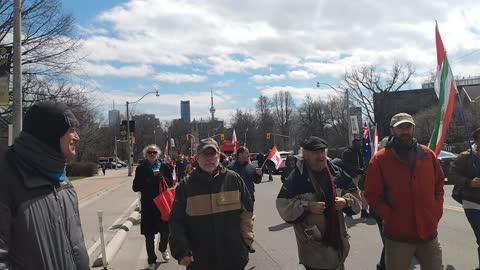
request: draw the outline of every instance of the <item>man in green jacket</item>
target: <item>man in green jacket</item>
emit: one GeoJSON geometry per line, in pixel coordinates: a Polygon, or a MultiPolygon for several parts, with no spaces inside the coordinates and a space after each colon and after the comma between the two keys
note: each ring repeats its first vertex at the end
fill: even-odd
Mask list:
{"type": "Polygon", "coordinates": [[[455,183],[455,189],[463,189],[462,204],[466,215],[475,235],[478,247],[477,250],[479,261],[479,266],[475,270],[480,270],[480,176],[480,155],[479,151],[480,139],[480,128],[472,132],[472,137],[475,143],[475,147],[472,154],[471,150],[460,153],[457,158],[451,166],[448,177],[449,182],[455,183]]]}
{"type": "Polygon", "coordinates": [[[197,150],[198,166],[187,179],[176,188],[176,195],[169,222],[170,230],[170,245],[173,257],[178,260],[179,264],[190,270],[243,270],[248,262],[248,250],[253,241],[253,206],[249,192],[241,177],[236,173],[223,167],[219,164],[220,152],[218,145],[214,139],[209,138],[201,140],[197,150]]]}

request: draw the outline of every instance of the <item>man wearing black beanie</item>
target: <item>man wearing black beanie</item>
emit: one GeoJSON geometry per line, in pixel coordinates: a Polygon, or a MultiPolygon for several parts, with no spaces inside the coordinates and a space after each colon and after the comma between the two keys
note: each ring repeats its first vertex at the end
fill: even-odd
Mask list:
{"type": "Polygon", "coordinates": [[[76,192],[66,176],[65,169],[66,159],[75,156],[75,145],[80,139],[75,128],[80,124],[65,104],[50,101],[35,103],[25,114],[23,131],[4,155],[0,156],[0,241],[0,269],[89,269],[89,259],[85,244],[79,216],[78,203],[76,192]]]}

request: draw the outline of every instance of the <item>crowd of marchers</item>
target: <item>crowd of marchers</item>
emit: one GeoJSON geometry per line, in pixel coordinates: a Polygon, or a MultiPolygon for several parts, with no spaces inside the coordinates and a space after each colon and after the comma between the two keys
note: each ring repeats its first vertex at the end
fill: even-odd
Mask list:
{"type": "MultiPolygon", "coordinates": [[[[353,140],[352,145],[340,156],[332,160],[328,156],[328,142],[314,135],[301,141],[299,153],[288,157],[282,176],[282,186],[276,199],[276,207],[281,218],[292,225],[297,242],[299,263],[307,269],[343,269],[350,250],[349,239],[344,217],[359,214],[376,219],[384,247],[376,269],[408,270],[414,256],[423,270],[443,270],[441,246],[438,239],[438,225],[442,216],[445,176],[434,152],[415,140],[415,123],[412,117],[404,112],[392,117],[390,124],[391,135],[380,142],[380,150],[365,164],[359,140],[353,140]]],[[[255,185],[261,182],[264,171],[261,161],[257,167],[251,163],[248,147],[239,147],[231,160],[223,156],[216,141],[210,137],[200,141],[195,158],[181,158],[175,161],[160,158],[161,150],[153,144],[143,148],[144,161],[136,168],[132,189],[141,194],[141,216],[140,233],[144,235],[149,269],[158,268],[154,241],[156,233],[160,233],[159,250],[164,260],[175,258],[180,265],[190,270],[244,270],[249,260],[249,254],[254,253],[255,185]],[[168,219],[154,201],[162,191],[162,187],[175,190],[175,196],[168,219]]],[[[80,224],[77,196],[65,172],[65,160],[75,155],[75,144],[81,139],[76,130],[79,123],[64,103],[42,102],[34,105],[25,115],[23,131],[0,160],[0,269],[89,269],[89,261],[80,224]]],[[[480,129],[472,133],[476,147],[459,155],[453,164],[448,177],[455,185],[455,191],[464,208],[466,216],[480,245],[480,194],[479,161],[480,129]]]]}

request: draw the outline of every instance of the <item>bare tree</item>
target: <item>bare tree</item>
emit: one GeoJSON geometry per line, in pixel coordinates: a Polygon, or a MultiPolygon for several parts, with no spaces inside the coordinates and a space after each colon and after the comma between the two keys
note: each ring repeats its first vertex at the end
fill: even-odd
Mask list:
{"type": "MultiPolygon", "coordinates": [[[[279,128],[279,132],[283,135],[288,136],[290,135],[290,131],[291,123],[295,110],[295,104],[292,96],[290,92],[286,91],[281,91],[274,94],[272,101],[272,106],[274,118],[276,123],[279,128]]],[[[283,148],[290,145],[286,144],[284,139],[280,141],[283,143],[278,145],[283,148]]]]}
{"type": "Polygon", "coordinates": [[[266,132],[275,132],[274,128],[275,124],[273,116],[271,109],[271,100],[266,96],[261,95],[258,99],[256,106],[256,113],[257,131],[258,151],[263,152],[267,151],[271,147],[270,142],[267,142],[266,137],[266,132]]]}
{"type": "Polygon", "coordinates": [[[310,95],[307,95],[304,100],[302,104],[298,109],[298,122],[299,128],[297,132],[303,138],[313,135],[321,137],[325,137],[324,127],[327,122],[326,115],[326,104],[319,99],[314,100],[310,95]]]}
{"type": "Polygon", "coordinates": [[[257,125],[255,115],[247,111],[243,111],[239,109],[237,109],[233,116],[231,120],[231,125],[232,129],[235,129],[236,134],[237,138],[243,145],[247,142],[245,140],[246,138],[249,144],[247,145],[251,151],[256,151],[258,148],[258,143],[254,140],[255,136],[254,136],[256,129],[257,125]]]}
{"type": "MultiPolygon", "coordinates": [[[[73,17],[63,12],[61,0],[26,0],[22,2],[22,67],[24,74],[35,74],[45,76],[59,76],[75,67],[78,60],[73,54],[79,46],[79,40],[72,37],[73,23],[73,17]]],[[[0,44],[5,45],[12,45],[12,41],[10,35],[13,28],[13,1],[0,1],[0,44]]]]}
{"type": "Polygon", "coordinates": [[[348,132],[348,125],[349,117],[346,109],[346,100],[343,95],[336,97],[331,97],[329,101],[327,102],[325,112],[325,116],[327,120],[329,129],[329,143],[333,146],[344,146],[349,144],[348,139],[346,135],[348,132]]]}
{"type": "Polygon", "coordinates": [[[373,66],[364,66],[345,73],[344,78],[340,86],[340,88],[349,93],[350,97],[354,103],[359,105],[362,109],[363,114],[367,117],[370,122],[375,123],[374,117],[373,96],[374,93],[381,93],[398,91],[400,89],[410,80],[411,76],[415,74],[415,68],[409,64],[405,64],[395,63],[392,67],[390,71],[379,71],[377,67],[373,66]]]}
{"type": "MultiPolygon", "coordinates": [[[[80,59],[75,54],[80,45],[79,40],[73,37],[73,16],[63,13],[61,0],[24,0],[22,4],[22,67],[23,77],[22,88],[26,111],[33,102],[48,99],[58,99],[71,98],[74,93],[70,91],[63,92],[68,89],[54,84],[50,81],[63,81],[71,71],[77,67],[77,63],[80,59]]],[[[13,1],[0,1],[0,45],[12,46],[11,36],[13,27],[13,1]]],[[[6,125],[12,112],[12,107],[0,108],[0,133],[6,131],[6,125]]],[[[9,101],[12,102],[12,94],[9,101]]]]}

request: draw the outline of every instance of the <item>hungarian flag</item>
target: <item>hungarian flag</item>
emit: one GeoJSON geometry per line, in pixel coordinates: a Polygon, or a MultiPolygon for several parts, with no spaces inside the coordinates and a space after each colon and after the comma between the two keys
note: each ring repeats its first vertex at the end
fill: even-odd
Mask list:
{"type": "Polygon", "coordinates": [[[429,144],[429,148],[433,150],[437,156],[440,153],[447,133],[454,109],[456,95],[458,92],[455,82],[454,77],[449,64],[444,46],[438,29],[438,25],[436,25],[435,31],[437,58],[437,73],[434,88],[439,100],[439,102],[436,117],[434,121],[434,128],[429,144]]]}
{"type": "Polygon", "coordinates": [[[362,144],[364,160],[364,164],[368,164],[371,158],[371,143],[369,127],[368,127],[366,122],[365,122],[363,130],[362,144]]]}
{"type": "Polygon", "coordinates": [[[276,146],[273,146],[273,147],[270,151],[267,157],[267,160],[271,160],[275,165],[275,169],[278,170],[283,162],[282,158],[281,158],[280,154],[277,149],[276,146]]]}
{"type": "Polygon", "coordinates": [[[236,154],[237,150],[236,146],[237,144],[237,139],[235,130],[233,130],[232,141],[232,142],[234,149],[233,154],[236,154]]]}

